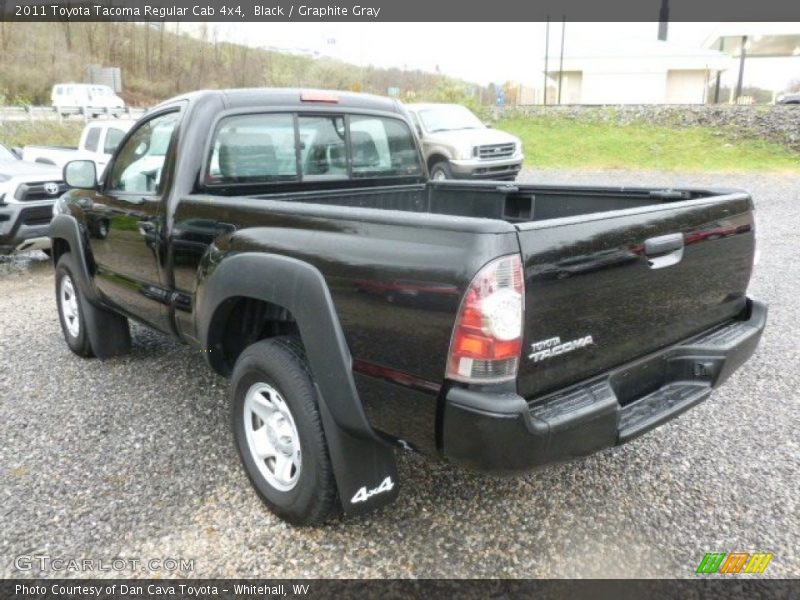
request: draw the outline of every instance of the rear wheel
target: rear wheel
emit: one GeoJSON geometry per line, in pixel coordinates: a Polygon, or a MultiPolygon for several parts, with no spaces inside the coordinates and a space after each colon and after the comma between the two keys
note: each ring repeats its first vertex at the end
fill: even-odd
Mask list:
{"type": "Polygon", "coordinates": [[[244,467],[253,485],[266,505],[279,517],[295,525],[313,525],[322,523],[339,510],[334,477],[323,430],[315,387],[299,340],[291,337],[280,337],[258,342],[248,347],[237,360],[231,382],[232,408],[231,415],[235,441],[244,467]]]}

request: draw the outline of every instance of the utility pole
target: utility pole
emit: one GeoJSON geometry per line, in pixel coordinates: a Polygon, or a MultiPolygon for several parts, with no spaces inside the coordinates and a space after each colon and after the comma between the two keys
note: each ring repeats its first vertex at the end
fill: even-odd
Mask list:
{"type": "Polygon", "coordinates": [[[563,67],[564,50],[565,36],[565,15],[562,15],[562,28],[561,35],[560,56],[559,65],[558,88],[558,95],[557,102],[560,106],[561,102],[562,83],[563,67]]]}
{"type": "Polygon", "coordinates": [[[744,67],[746,55],[746,48],[748,37],[746,35],[741,38],[740,60],[739,69],[735,99],[737,102],[741,95],[743,83],[743,77],[744,67]]]}
{"type": "Polygon", "coordinates": [[[547,90],[548,70],[549,48],[549,41],[550,19],[548,14],[546,25],[546,33],[545,54],[544,69],[543,92],[543,105],[547,105],[547,90]]]}
{"type": "Polygon", "coordinates": [[[662,0],[659,16],[658,41],[666,41],[668,36],[669,10],[669,0],[662,0]]]}

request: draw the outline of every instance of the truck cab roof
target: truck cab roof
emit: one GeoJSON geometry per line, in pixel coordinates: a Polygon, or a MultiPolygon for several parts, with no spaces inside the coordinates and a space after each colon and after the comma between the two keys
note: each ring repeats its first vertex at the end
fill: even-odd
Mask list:
{"type": "Polygon", "coordinates": [[[180,100],[186,100],[196,103],[203,103],[212,99],[221,99],[227,108],[241,108],[263,106],[281,106],[293,108],[329,106],[349,110],[357,109],[403,114],[404,112],[399,102],[394,99],[370,94],[297,88],[240,88],[242,89],[206,90],[194,92],[173,98],[156,107],[166,106],[180,100]]]}

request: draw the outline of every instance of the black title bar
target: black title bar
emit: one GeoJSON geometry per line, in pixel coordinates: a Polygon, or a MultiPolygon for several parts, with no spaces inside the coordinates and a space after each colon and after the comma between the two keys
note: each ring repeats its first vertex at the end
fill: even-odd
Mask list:
{"type": "Polygon", "coordinates": [[[632,21],[655,22],[666,13],[672,22],[705,21],[800,21],[800,2],[788,0],[480,0],[329,0],[291,1],[279,0],[258,2],[244,0],[0,0],[0,21],[139,21],[162,22],[166,21],[287,22],[488,22],[531,22],[565,18],[570,21],[632,21]]]}

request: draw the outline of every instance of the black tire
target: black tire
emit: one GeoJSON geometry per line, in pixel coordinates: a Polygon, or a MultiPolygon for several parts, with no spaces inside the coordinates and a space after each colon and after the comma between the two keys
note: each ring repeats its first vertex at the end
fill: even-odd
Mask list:
{"type": "Polygon", "coordinates": [[[453,179],[454,177],[449,165],[448,161],[441,161],[434,164],[431,169],[430,173],[430,177],[432,180],[443,179],[453,179]]]}
{"type": "Polygon", "coordinates": [[[74,274],[77,270],[70,253],[65,253],[59,259],[55,269],[56,300],[62,332],[69,348],[77,355],[85,358],[89,358],[94,356],[89,337],[85,315],[87,304],[74,274]],[[65,315],[65,303],[62,299],[62,293],[70,298],[74,297],[78,310],[73,314],[65,315]],[[77,329],[73,326],[74,320],[77,320],[77,329]],[[68,284],[70,290],[65,289],[68,284]]]}
{"type": "Polygon", "coordinates": [[[95,305],[89,302],[80,286],[80,279],[74,275],[80,272],[73,256],[68,252],[59,257],[56,267],[56,300],[63,334],[67,344],[73,352],[84,358],[95,357],[105,359],[127,353],[131,346],[130,330],[127,318],[109,310],[95,305]],[[71,318],[65,314],[65,306],[61,296],[63,283],[68,276],[77,305],[76,315],[79,320],[79,326],[76,332],[70,325],[71,318]]]}
{"type": "Polygon", "coordinates": [[[231,381],[231,423],[238,452],[250,480],[266,505],[280,518],[294,525],[305,526],[321,524],[339,512],[340,508],[333,472],[318,406],[318,400],[309,367],[299,340],[293,337],[279,337],[257,342],[244,350],[236,362],[231,381]],[[248,393],[265,384],[278,393],[291,415],[299,441],[301,459],[293,487],[283,491],[271,483],[263,473],[262,468],[277,471],[277,459],[258,458],[251,449],[246,428],[246,412],[253,428],[266,427],[266,423],[245,407],[248,393]]]}

